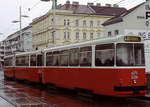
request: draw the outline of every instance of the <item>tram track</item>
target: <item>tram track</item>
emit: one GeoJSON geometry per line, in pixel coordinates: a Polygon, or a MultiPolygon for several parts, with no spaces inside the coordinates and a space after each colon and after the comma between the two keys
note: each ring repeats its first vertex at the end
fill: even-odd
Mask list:
{"type": "MultiPolygon", "coordinates": [[[[98,105],[93,107],[99,107],[99,105],[104,104],[102,105],[107,105],[108,100],[109,102],[110,103],[116,105],[122,104],[127,104],[131,102],[134,102],[130,104],[140,103],[150,105],[150,98],[148,95],[144,97],[132,98],[122,98],[122,99],[114,97],[108,97],[95,95],[94,97],[85,97],[82,95],[75,95],[67,91],[61,91],[56,89],[54,93],[54,90],[50,91],[46,91],[46,89],[42,89],[42,91],[39,87],[31,86],[30,86],[26,84],[23,85],[19,83],[20,84],[16,84],[16,82],[15,82],[0,80],[0,96],[1,96],[7,101],[12,104],[16,107],[24,107],[28,106],[37,107],[37,106],[44,107],[66,107],[70,103],[69,101],[73,100],[73,102],[76,102],[81,104],[98,105]],[[38,95],[32,95],[32,93],[28,93],[28,89],[30,91],[37,90],[39,91],[38,95]],[[32,99],[36,102],[27,102],[21,103],[18,101],[23,101],[28,99],[32,99]],[[47,101],[47,96],[51,98],[52,100],[47,101]],[[42,95],[43,91],[45,95],[42,95]],[[67,99],[67,104],[66,101],[66,100],[63,99],[67,99]],[[19,96],[17,99],[16,96],[19,96]],[[47,106],[42,106],[42,105],[46,105],[47,106]],[[58,101],[55,100],[59,99],[58,100],[58,101]],[[46,94],[46,98],[45,96],[46,94]]],[[[115,106],[118,107],[120,106],[115,106]]]]}
{"type": "Polygon", "coordinates": [[[2,84],[0,84],[0,97],[7,101],[9,103],[16,107],[25,107],[27,106],[31,107],[29,106],[35,107],[39,106],[44,107],[42,106],[46,107],[49,107],[50,103],[48,103],[44,101],[37,97],[34,97],[22,92],[19,92],[18,90],[8,86],[6,86],[2,84]],[[21,97],[16,97],[19,95],[21,97]]]}
{"type": "Polygon", "coordinates": [[[143,97],[130,98],[127,98],[127,100],[137,101],[140,102],[149,103],[150,105],[150,96],[148,95],[147,97],[147,95],[143,97]]]}

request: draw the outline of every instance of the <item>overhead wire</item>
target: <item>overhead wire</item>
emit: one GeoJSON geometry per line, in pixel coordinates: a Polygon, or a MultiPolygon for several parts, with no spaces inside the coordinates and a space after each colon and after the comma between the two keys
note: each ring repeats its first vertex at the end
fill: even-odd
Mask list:
{"type": "MultiPolygon", "coordinates": [[[[40,0],[34,4],[31,8],[27,8],[29,9],[25,12],[25,15],[29,13],[31,11],[38,5],[41,3],[40,0]]],[[[8,28],[9,29],[13,26],[11,25],[8,27],[7,28],[7,29],[4,29],[3,32],[8,31],[8,28]]],[[[9,36],[8,34],[7,37],[9,36]]],[[[16,32],[17,32],[17,31],[16,30],[16,32]]],[[[5,34],[5,36],[6,36],[6,35],[5,34]]]]}

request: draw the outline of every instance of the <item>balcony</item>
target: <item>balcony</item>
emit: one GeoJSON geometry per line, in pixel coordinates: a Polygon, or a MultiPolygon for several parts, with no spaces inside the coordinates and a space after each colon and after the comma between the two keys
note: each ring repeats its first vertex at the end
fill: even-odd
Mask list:
{"type": "Polygon", "coordinates": [[[0,57],[0,62],[3,62],[5,60],[1,58],[0,57]]]}
{"type": "Polygon", "coordinates": [[[0,48],[0,52],[4,52],[4,49],[0,48]]]}

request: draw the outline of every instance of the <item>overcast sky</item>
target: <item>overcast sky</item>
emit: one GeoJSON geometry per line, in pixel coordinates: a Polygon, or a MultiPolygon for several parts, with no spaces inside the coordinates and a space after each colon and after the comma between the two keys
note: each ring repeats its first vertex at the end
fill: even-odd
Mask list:
{"type": "MultiPolygon", "coordinates": [[[[33,19],[42,15],[46,13],[51,7],[52,2],[42,2],[39,0],[1,0],[0,5],[0,41],[3,40],[9,35],[19,30],[19,23],[12,23],[13,20],[19,20],[19,6],[23,7],[22,8],[22,15],[26,14],[26,15],[30,16],[27,18],[22,18],[22,27],[24,27],[31,23],[33,19]],[[30,8],[30,11],[27,10],[30,8]]],[[[101,5],[109,4],[113,4],[117,3],[122,0],[71,0],[70,1],[72,4],[72,1],[78,1],[80,5],[81,4],[87,4],[87,2],[93,2],[94,4],[99,3],[103,4],[101,5]]],[[[146,0],[124,0],[123,2],[119,3],[120,8],[121,7],[124,7],[128,9],[133,7],[145,1],[146,0]]],[[[63,4],[67,1],[65,0],[57,0],[58,2],[58,4],[63,4]]]]}

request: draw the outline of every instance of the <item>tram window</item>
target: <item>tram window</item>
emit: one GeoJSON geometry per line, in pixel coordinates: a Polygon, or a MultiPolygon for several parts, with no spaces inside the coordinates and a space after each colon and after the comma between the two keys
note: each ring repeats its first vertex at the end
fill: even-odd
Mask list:
{"type": "Polygon", "coordinates": [[[114,66],[114,54],[115,56],[114,52],[115,54],[114,45],[113,43],[109,44],[96,45],[95,58],[95,65],[98,66],[114,66]]]}
{"type": "Polygon", "coordinates": [[[75,49],[70,49],[69,52],[69,65],[72,66],[78,66],[79,64],[79,48],[73,48],[75,49]]]}
{"type": "Polygon", "coordinates": [[[118,43],[120,44],[117,44],[117,56],[116,60],[117,66],[133,66],[134,64],[133,49],[133,44],[122,43],[118,43]]]}
{"type": "Polygon", "coordinates": [[[134,44],[134,50],[135,64],[137,66],[144,66],[145,65],[145,61],[144,48],[144,44],[134,44]]]}
{"type": "Polygon", "coordinates": [[[29,66],[29,56],[24,56],[23,59],[24,57],[24,61],[23,64],[24,62],[23,66],[29,66]]]}
{"type": "Polygon", "coordinates": [[[19,66],[20,61],[18,56],[17,58],[16,56],[16,66],[19,66]]]}
{"type": "Polygon", "coordinates": [[[68,66],[68,59],[69,55],[68,54],[68,50],[64,50],[60,52],[60,65],[63,66],[68,66]]]}
{"type": "Polygon", "coordinates": [[[42,66],[43,64],[43,56],[41,55],[37,55],[37,66],[42,66]]]}
{"type": "Polygon", "coordinates": [[[12,58],[5,58],[4,61],[4,65],[7,66],[12,66],[13,61],[12,58]]]}
{"type": "Polygon", "coordinates": [[[52,66],[59,66],[59,51],[54,51],[53,54],[53,59],[52,66]]]}
{"type": "Polygon", "coordinates": [[[16,65],[19,66],[29,66],[29,56],[18,56],[20,57],[16,57],[16,65]]]}
{"type": "Polygon", "coordinates": [[[31,55],[30,60],[30,66],[36,66],[36,55],[31,55]]]}
{"type": "Polygon", "coordinates": [[[16,57],[16,65],[18,66],[22,66],[22,57],[16,57]]]}
{"type": "Polygon", "coordinates": [[[46,66],[52,66],[53,62],[53,56],[52,52],[48,52],[47,54],[46,52],[46,66]]]}
{"type": "Polygon", "coordinates": [[[80,48],[80,66],[91,66],[92,60],[92,47],[90,46],[86,47],[84,47],[80,48]]]}

